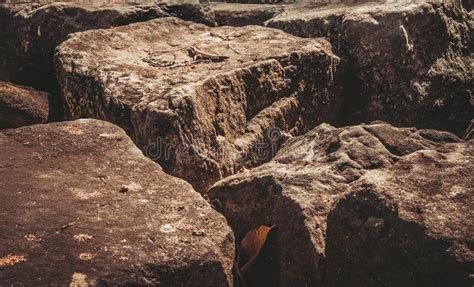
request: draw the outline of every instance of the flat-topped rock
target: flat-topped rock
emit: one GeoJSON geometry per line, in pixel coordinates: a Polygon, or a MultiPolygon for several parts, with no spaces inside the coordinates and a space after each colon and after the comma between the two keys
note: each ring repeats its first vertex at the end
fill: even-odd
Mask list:
{"type": "Polygon", "coordinates": [[[231,270],[234,256],[233,235],[224,218],[213,209],[188,183],[164,173],[158,165],[146,158],[121,129],[109,123],[96,120],[79,120],[72,122],[32,126],[0,132],[0,265],[0,281],[2,285],[29,286],[58,285],[84,286],[84,281],[92,286],[142,285],[173,286],[230,286],[232,281],[231,270]]]}
{"type": "Polygon", "coordinates": [[[59,96],[59,89],[54,74],[53,57],[55,47],[66,39],[68,35],[75,32],[93,29],[114,27],[171,15],[207,24],[214,25],[212,12],[206,10],[204,4],[169,4],[165,3],[131,4],[122,4],[106,3],[78,1],[74,2],[14,4],[4,4],[0,6],[0,80],[8,81],[27,86],[31,86],[39,90],[46,91],[59,97],[53,98],[54,118],[62,119],[62,106],[59,96]]]}
{"type": "MultiPolygon", "coordinates": [[[[411,286],[431,286],[428,282],[445,282],[443,278],[457,279],[452,282],[466,282],[469,273],[467,268],[473,261],[458,258],[467,258],[462,239],[469,243],[473,238],[472,213],[468,213],[473,194],[469,186],[473,180],[472,172],[473,164],[472,142],[464,142],[450,133],[410,128],[396,128],[384,123],[338,128],[323,124],[302,136],[288,140],[273,160],[254,169],[226,178],[212,186],[207,194],[226,217],[234,232],[238,243],[250,229],[263,225],[270,226],[277,225],[272,257],[278,260],[277,266],[261,276],[276,276],[281,285],[316,286],[323,284],[330,286],[351,286],[350,282],[357,282],[358,286],[380,286],[383,278],[391,278],[394,286],[401,286],[403,282],[410,282],[411,286]],[[408,220],[415,230],[395,225],[389,234],[381,233],[381,243],[377,243],[371,229],[358,229],[358,221],[347,214],[364,214],[368,219],[372,214],[378,221],[377,208],[374,204],[368,209],[346,207],[333,222],[335,226],[329,226],[328,217],[338,200],[357,188],[367,179],[382,180],[373,190],[383,189],[386,194],[393,197],[390,201],[393,206],[390,220],[408,220]],[[396,209],[397,205],[409,206],[411,210],[418,210],[426,220],[412,220],[403,214],[405,209],[396,209]],[[406,235],[411,241],[410,251],[401,252],[406,246],[398,240],[406,235]],[[437,243],[425,248],[430,243],[431,232],[437,232],[437,243]],[[331,243],[327,236],[330,228],[334,230],[332,235],[338,243],[331,243]],[[417,272],[401,265],[402,261],[417,267],[417,272]],[[377,264],[391,265],[395,267],[378,269],[377,264]],[[377,251],[369,252],[371,243],[375,244],[377,251]],[[366,237],[374,238],[370,243],[363,242],[366,237]],[[409,252],[420,249],[415,257],[409,252]],[[358,246],[368,247],[359,253],[358,246]],[[398,176],[403,173],[403,180],[398,181],[398,176]],[[385,188],[383,182],[391,182],[385,188]],[[397,274],[388,274],[389,269],[397,274]]],[[[264,271],[254,270],[258,274],[264,271]]]]}
{"type": "Polygon", "coordinates": [[[48,99],[48,94],[43,92],[37,91],[28,87],[24,87],[5,82],[0,82],[0,129],[11,128],[16,128],[28,125],[43,123],[46,123],[48,119],[49,108],[48,99]]]}
{"type": "Polygon", "coordinates": [[[337,53],[345,62],[345,95],[348,100],[345,123],[352,124],[377,120],[384,120],[399,126],[415,126],[419,128],[431,128],[450,131],[459,136],[463,134],[474,114],[474,110],[471,99],[474,83],[471,54],[473,49],[472,32],[473,22],[467,12],[457,3],[380,4],[374,3],[356,4],[322,5],[314,4],[288,5],[283,12],[266,22],[266,26],[280,29],[295,35],[305,37],[328,37],[337,53]]]}
{"type": "Polygon", "coordinates": [[[336,85],[338,57],[332,54],[329,43],[319,39],[304,39],[292,36],[278,30],[255,26],[238,28],[228,27],[213,28],[173,18],[163,18],[113,29],[89,31],[76,34],[59,46],[56,56],[57,73],[69,118],[90,117],[103,119],[119,124],[149,156],[159,162],[167,172],[187,180],[202,191],[217,180],[246,166],[251,166],[269,160],[286,136],[270,133],[277,128],[294,135],[302,133],[322,121],[332,121],[337,115],[341,99],[336,85]],[[219,57],[208,57],[207,53],[219,57]]]}

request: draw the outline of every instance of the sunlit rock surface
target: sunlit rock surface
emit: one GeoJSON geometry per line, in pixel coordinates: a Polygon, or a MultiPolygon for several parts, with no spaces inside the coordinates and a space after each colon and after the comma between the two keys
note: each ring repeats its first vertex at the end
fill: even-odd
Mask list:
{"type": "Polygon", "coordinates": [[[330,43],[321,39],[302,39],[277,30],[254,26],[238,28],[228,27],[213,28],[173,18],[162,19],[105,30],[96,30],[76,34],[59,46],[56,56],[57,75],[61,85],[68,118],[91,117],[111,121],[123,127],[146,154],[161,164],[167,173],[189,180],[199,191],[204,191],[214,182],[245,167],[257,165],[270,159],[283,141],[292,135],[301,134],[323,121],[335,120],[341,100],[337,78],[339,58],[332,53],[330,43]],[[190,46],[224,58],[214,60],[190,52],[190,46]]]}
{"type": "Polygon", "coordinates": [[[166,286],[230,286],[232,281],[231,269],[234,257],[233,235],[224,218],[213,209],[188,183],[164,173],[158,165],[146,158],[121,129],[109,123],[96,120],[80,120],[72,122],[42,125],[0,131],[0,285],[42,286],[47,285],[67,286],[71,283],[85,282],[91,286],[143,285],[166,286]]]}

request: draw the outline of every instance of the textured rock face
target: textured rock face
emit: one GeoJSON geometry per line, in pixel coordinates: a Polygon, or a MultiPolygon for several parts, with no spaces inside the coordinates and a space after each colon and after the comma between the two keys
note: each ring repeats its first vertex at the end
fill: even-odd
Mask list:
{"type": "Polygon", "coordinates": [[[331,51],[329,44],[323,40],[298,38],[277,30],[254,26],[239,28],[225,27],[213,28],[173,18],[163,18],[143,23],[139,23],[113,29],[90,31],[76,34],[60,46],[56,55],[57,72],[69,118],[91,117],[109,120],[120,125],[131,135],[137,145],[162,165],[165,171],[189,181],[200,191],[206,190],[208,186],[224,176],[234,173],[243,166],[252,166],[268,160],[274,154],[262,154],[278,147],[285,137],[271,134],[275,127],[292,134],[300,134],[321,122],[334,120],[341,103],[336,84],[338,58],[331,51]],[[211,61],[204,58],[194,61],[189,46],[228,58],[221,61],[211,61]]]}
{"type": "MultiPolygon", "coordinates": [[[[356,225],[344,234],[344,226],[334,226],[343,221],[332,220],[334,230],[331,236],[338,238],[338,245],[331,244],[329,248],[348,248],[343,250],[329,249],[338,258],[330,262],[332,273],[326,275],[328,252],[327,240],[328,216],[334,204],[342,197],[370,178],[376,179],[375,172],[384,173],[386,181],[393,182],[387,193],[393,192],[393,204],[407,204],[414,208],[419,208],[430,222],[419,220],[410,223],[414,230],[394,227],[393,233],[401,239],[405,233],[419,246],[427,245],[430,231],[436,220],[445,217],[443,224],[437,227],[439,241],[444,239],[445,245],[433,245],[431,250],[436,253],[415,253],[423,255],[414,265],[424,260],[431,263],[443,261],[445,271],[437,273],[429,271],[433,265],[419,266],[423,277],[416,281],[407,268],[400,268],[396,276],[415,280],[406,282],[434,282],[442,277],[451,278],[462,274],[461,281],[465,282],[467,264],[473,260],[455,260],[456,256],[466,256],[464,251],[456,251],[462,245],[457,239],[472,240],[472,213],[465,212],[472,197],[472,189],[466,188],[473,180],[472,174],[466,172],[473,168],[472,142],[464,142],[450,133],[410,128],[395,128],[387,124],[376,123],[344,128],[334,128],[324,123],[303,136],[288,140],[272,161],[246,172],[229,177],[211,187],[208,194],[224,215],[233,229],[237,240],[241,240],[247,231],[260,225],[277,226],[274,257],[279,258],[279,265],[271,273],[280,275],[279,280],[282,286],[296,285],[301,286],[319,286],[325,283],[329,286],[340,286],[357,277],[359,285],[370,284],[381,285],[380,281],[369,281],[373,277],[386,278],[391,275],[378,270],[379,275],[368,276],[374,269],[364,269],[364,260],[370,262],[372,268],[376,268],[378,261],[370,261],[370,253],[364,253],[359,256],[357,246],[353,250],[345,235],[359,236],[358,242],[369,250],[369,245],[363,242],[364,238],[372,236],[369,229],[362,229],[360,235],[356,225]],[[433,206],[429,206],[429,191],[423,196],[423,182],[428,178],[439,183],[444,182],[446,176],[447,185],[438,184],[432,195],[433,206]],[[347,270],[342,267],[345,261],[352,268],[359,264],[357,276],[365,272],[361,277],[338,276],[347,270]],[[462,221],[469,221],[458,235],[448,225],[451,218],[462,221]],[[397,178],[405,167],[405,180],[398,182],[397,178]],[[435,210],[443,201],[448,205],[444,209],[435,210]],[[444,170],[452,157],[453,161],[449,170],[444,170]],[[433,260],[439,254],[448,259],[433,260]],[[355,258],[344,258],[345,254],[355,258]],[[455,179],[458,187],[453,187],[455,179]],[[446,247],[452,247],[448,252],[446,247]]],[[[378,244],[378,254],[393,254],[387,244],[399,244],[399,249],[403,249],[403,244],[388,237],[378,244]]],[[[389,266],[391,256],[381,256],[376,259],[389,266]]],[[[409,259],[402,252],[398,257],[402,263],[409,259]]],[[[353,223],[347,215],[345,227],[353,223]]],[[[426,187],[436,185],[431,181],[426,187]]]]}
{"type": "Polygon", "coordinates": [[[11,128],[15,128],[28,125],[43,123],[47,122],[49,109],[48,104],[48,94],[26,87],[19,86],[9,83],[0,81],[0,129],[11,128]]]}
{"type": "Polygon", "coordinates": [[[218,3],[213,3],[211,6],[215,16],[215,20],[219,26],[235,26],[258,25],[264,25],[265,21],[284,11],[284,6],[280,5],[270,4],[266,5],[262,4],[240,4],[218,3]]]}
{"type": "Polygon", "coordinates": [[[0,282],[5,285],[43,286],[48,285],[66,286],[71,282],[86,282],[92,285],[111,286],[124,285],[195,286],[230,286],[234,253],[232,232],[221,215],[214,211],[206,201],[185,182],[164,173],[159,166],[143,156],[121,129],[109,123],[95,120],[79,120],[57,124],[39,125],[0,132],[0,253],[0,282]]]}
{"type": "MultiPolygon", "coordinates": [[[[208,24],[213,24],[212,13],[203,9],[201,5],[195,4],[167,5],[163,3],[157,4],[135,5],[103,5],[99,7],[74,3],[60,3],[42,4],[35,3],[31,4],[10,4],[0,5],[0,80],[4,80],[33,87],[40,90],[49,92],[55,95],[60,95],[54,74],[53,57],[55,47],[67,38],[69,34],[79,31],[125,25],[131,23],[145,21],[156,18],[173,15],[208,24]]],[[[60,119],[62,115],[60,98],[53,98],[53,107],[55,111],[55,117],[60,119]]]]}
{"type": "Polygon", "coordinates": [[[166,12],[170,16],[177,17],[184,20],[191,21],[204,24],[210,26],[216,26],[215,16],[207,0],[191,1],[172,1],[165,1],[162,3],[158,3],[161,9],[166,12]]]}
{"type": "Polygon", "coordinates": [[[421,4],[403,5],[387,4],[383,5],[373,4],[334,6],[326,6],[313,9],[303,6],[288,7],[285,12],[267,22],[267,26],[277,28],[296,35],[306,37],[328,37],[339,55],[347,64],[345,84],[345,95],[352,104],[348,105],[346,123],[369,122],[375,119],[385,120],[398,126],[413,126],[451,131],[461,136],[473,117],[474,111],[470,98],[474,89],[474,82],[471,63],[473,46],[471,34],[473,23],[466,11],[457,4],[425,3],[421,4]]]}
{"type": "Polygon", "coordinates": [[[474,257],[474,213],[472,207],[474,196],[472,171],[474,166],[474,141],[469,143],[445,145],[446,151],[422,150],[403,157],[388,170],[374,170],[366,172],[358,184],[352,187],[350,193],[340,200],[328,216],[326,255],[328,259],[328,271],[325,286],[472,286],[474,279],[472,278],[474,257]]]}

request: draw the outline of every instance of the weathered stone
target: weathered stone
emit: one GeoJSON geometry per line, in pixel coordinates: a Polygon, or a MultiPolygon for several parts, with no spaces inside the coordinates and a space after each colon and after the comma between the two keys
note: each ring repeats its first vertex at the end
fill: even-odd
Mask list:
{"type": "Polygon", "coordinates": [[[295,37],[278,30],[254,26],[238,28],[228,27],[210,28],[206,26],[173,18],[164,18],[106,30],[95,30],[76,34],[59,46],[56,56],[57,73],[69,118],[90,117],[104,119],[116,123],[125,129],[139,147],[162,165],[166,172],[188,180],[200,191],[204,191],[214,182],[245,167],[252,166],[269,160],[284,139],[276,128],[292,134],[300,134],[323,121],[333,121],[341,105],[336,83],[338,58],[331,51],[329,43],[320,39],[304,39],[295,37]],[[189,46],[194,46],[203,51],[228,57],[223,61],[193,60],[189,46]]]}
{"type": "Polygon", "coordinates": [[[215,16],[215,20],[219,26],[234,26],[259,25],[264,25],[265,22],[284,10],[284,5],[276,5],[270,4],[266,5],[262,4],[240,4],[218,3],[213,3],[211,6],[215,16]]]}
{"type": "Polygon", "coordinates": [[[474,75],[472,71],[472,52],[474,48],[471,34],[473,23],[466,11],[458,4],[426,3],[406,5],[392,4],[372,4],[354,5],[329,5],[313,9],[300,5],[286,7],[285,11],[267,22],[268,27],[278,28],[298,36],[307,37],[328,37],[337,53],[346,62],[345,95],[347,99],[345,124],[365,122],[378,119],[387,121],[398,126],[415,126],[419,128],[431,128],[451,131],[461,137],[474,114],[474,109],[470,100],[474,86],[474,75]]]}
{"type": "Polygon", "coordinates": [[[191,21],[204,24],[210,26],[215,26],[217,25],[214,14],[207,0],[191,1],[183,2],[170,0],[159,4],[161,9],[171,16],[177,17],[184,20],[191,21]]]}
{"type": "Polygon", "coordinates": [[[211,11],[204,11],[201,4],[168,4],[164,3],[136,5],[116,4],[104,4],[91,2],[86,4],[72,3],[57,3],[41,4],[37,3],[21,4],[5,4],[0,6],[0,80],[8,81],[33,87],[39,90],[46,91],[54,95],[53,101],[54,119],[62,119],[62,104],[59,97],[59,88],[54,75],[53,55],[55,47],[67,38],[69,34],[80,31],[126,25],[130,23],[145,21],[171,15],[181,16],[188,20],[213,24],[211,11]]]}
{"type": "Polygon", "coordinates": [[[158,165],[146,158],[121,129],[109,123],[96,120],[78,120],[78,121],[34,126],[0,131],[0,285],[29,286],[67,286],[71,281],[79,287],[84,280],[92,286],[152,285],[167,286],[229,286],[232,281],[231,271],[234,256],[233,235],[224,218],[219,214],[187,183],[164,173],[158,165]],[[195,230],[205,231],[205,236],[193,236],[195,230]],[[128,188],[126,194],[119,191],[124,187],[128,188]]]}
{"type": "Polygon", "coordinates": [[[0,129],[11,128],[15,128],[35,124],[43,123],[47,122],[49,109],[48,104],[48,94],[26,87],[19,86],[9,83],[0,81],[0,129]]]}
{"type": "Polygon", "coordinates": [[[422,150],[403,157],[389,169],[367,171],[355,186],[351,187],[351,192],[338,202],[329,215],[327,223],[326,256],[328,260],[328,271],[325,281],[325,286],[467,286],[473,286],[474,256],[474,213],[472,204],[474,200],[473,177],[472,171],[474,167],[474,141],[469,143],[445,145],[448,151],[422,150]]]}
{"type": "MultiPolygon", "coordinates": [[[[426,211],[433,221],[440,217],[466,219],[466,213],[472,193],[467,187],[474,179],[467,171],[473,168],[472,142],[464,142],[450,133],[431,130],[417,130],[413,128],[396,128],[384,123],[338,128],[323,124],[303,136],[288,140],[272,161],[240,174],[230,176],[211,187],[208,194],[210,198],[226,217],[238,241],[252,228],[262,225],[277,225],[274,258],[278,258],[279,265],[266,276],[279,273],[281,286],[321,286],[324,282],[342,283],[325,279],[328,256],[326,242],[327,218],[334,204],[354,187],[378,171],[384,172],[387,179],[394,183],[388,191],[403,192],[407,202],[426,211]],[[397,183],[397,177],[402,165],[414,171],[410,179],[421,187],[427,178],[437,181],[439,198],[432,198],[433,206],[438,206],[442,199],[450,208],[443,208],[439,212],[428,206],[430,198],[419,201],[417,190],[412,193],[409,179],[397,183]],[[445,178],[451,183],[456,177],[459,187],[456,199],[450,185],[441,185],[445,178]],[[447,166],[444,162],[437,165],[436,158],[454,158],[450,171],[442,170],[447,166]],[[433,167],[424,168],[427,163],[422,158],[431,154],[433,167]],[[461,171],[457,176],[455,170],[461,171]],[[404,164],[411,161],[410,165],[404,164]]],[[[419,278],[420,282],[435,281],[441,277],[451,278],[462,273],[466,265],[459,265],[450,259],[443,262],[445,272],[432,274],[433,278],[419,278]]],[[[339,272],[353,274],[345,269],[337,269],[341,261],[361,263],[356,249],[348,251],[355,259],[338,257],[334,266],[339,272]]],[[[360,264],[357,270],[367,271],[366,276],[354,277],[355,282],[370,283],[370,271],[360,264]]],[[[438,237],[446,239],[446,246],[460,246],[447,235],[452,231],[446,228],[438,237]]],[[[472,216],[460,236],[467,240],[472,236],[472,216]],[[471,233],[468,237],[467,229],[471,227],[471,233]]],[[[451,255],[440,244],[435,254],[451,255]]],[[[380,258],[386,265],[392,261],[389,256],[380,258]]],[[[418,229],[431,227],[419,221],[418,229]]],[[[334,227],[342,237],[343,227],[334,227]]],[[[431,260],[429,253],[419,260],[431,260]]],[[[421,237],[416,244],[423,245],[424,241],[421,237]]],[[[383,245],[379,244],[380,254],[383,254],[383,245]]],[[[439,227],[442,231],[449,220],[439,227]]],[[[413,274],[398,275],[408,277],[413,274]]],[[[347,275],[344,279],[351,280],[347,275]]],[[[327,286],[342,286],[335,284],[327,286]]]]}

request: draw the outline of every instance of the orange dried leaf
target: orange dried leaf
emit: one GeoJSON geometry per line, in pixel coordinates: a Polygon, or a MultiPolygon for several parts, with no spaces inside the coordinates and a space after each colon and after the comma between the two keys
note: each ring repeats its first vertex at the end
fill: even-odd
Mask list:
{"type": "Polygon", "coordinates": [[[249,269],[257,257],[266,240],[269,233],[276,225],[270,227],[263,225],[257,229],[253,229],[249,231],[241,241],[241,247],[249,259],[247,262],[240,270],[243,273],[249,269]]]}
{"type": "Polygon", "coordinates": [[[0,258],[0,267],[11,266],[15,265],[17,263],[26,261],[26,256],[22,255],[15,255],[11,254],[4,257],[0,258]]]}

